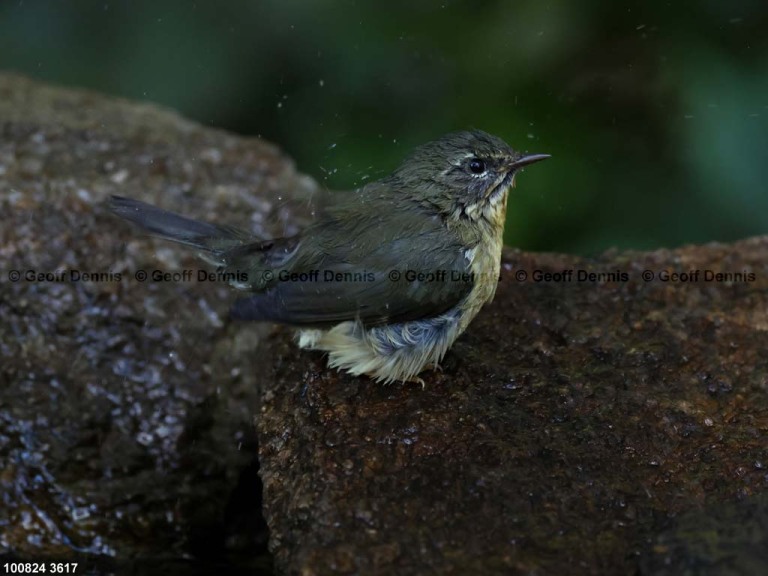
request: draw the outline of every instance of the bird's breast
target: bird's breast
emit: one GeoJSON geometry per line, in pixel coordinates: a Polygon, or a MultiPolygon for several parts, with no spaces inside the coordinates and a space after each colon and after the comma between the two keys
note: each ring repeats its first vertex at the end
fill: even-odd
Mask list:
{"type": "Polygon", "coordinates": [[[474,281],[473,287],[463,304],[464,311],[461,329],[462,331],[486,303],[492,300],[495,294],[500,273],[500,262],[503,243],[503,227],[489,225],[480,234],[480,240],[473,247],[465,249],[465,256],[468,260],[474,281]]]}

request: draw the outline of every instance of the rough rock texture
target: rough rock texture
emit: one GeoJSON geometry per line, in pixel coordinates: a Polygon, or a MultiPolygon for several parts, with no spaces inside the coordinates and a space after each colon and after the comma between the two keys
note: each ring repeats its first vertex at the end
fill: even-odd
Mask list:
{"type": "Polygon", "coordinates": [[[137,271],[203,269],[190,252],[144,237],[106,213],[102,200],[116,193],[267,235],[296,229],[307,218],[305,197],[315,190],[273,146],[200,127],[157,108],[46,86],[11,75],[0,75],[0,456],[0,558],[110,558],[96,567],[98,573],[120,571],[133,561],[134,573],[232,573],[268,570],[256,458],[255,416],[269,537],[277,571],[289,574],[618,574],[766,572],[766,495],[768,484],[768,238],[644,254],[608,253],[595,260],[507,251],[496,301],[485,309],[445,359],[442,372],[427,374],[425,389],[409,384],[385,387],[327,370],[321,355],[296,351],[288,331],[232,322],[227,315],[232,290],[217,282],[135,280],[137,271]],[[642,272],[667,270],[754,273],[754,280],[725,282],[643,281],[642,272]],[[569,269],[627,273],[626,280],[578,282],[578,276],[535,280],[534,270],[558,272],[569,269]],[[73,271],[103,274],[93,281],[74,280],[73,271]],[[290,209],[281,199],[303,199],[290,209]]]}
{"type": "Polygon", "coordinates": [[[768,563],[768,492],[751,498],[712,506],[705,509],[694,509],[678,517],[657,537],[654,553],[643,557],[641,561],[641,573],[657,576],[671,576],[709,574],[721,576],[730,575],[754,575],[765,574],[768,563]]]}
{"type": "MultiPolygon", "coordinates": [[[[649,575],[671,566],[701,569],[690,574],[768,573],[768,520],[764,504],[752,503],[751,495],[768,490],[768,238],[757,238],[729,246],[715,245],[649,253],[608,253],[593,261],[566,256],[506,252],[497,300],[483,311],[445,359],[442,372],[427,375],[424,391],[413,385],[383,386],[322,370],[322,360],[271,362],[276,371],[258,419],[264,498],[276,564],[292,574],[360,573],[365,574],[634,574],[641,562],[649,575]],[[741,501],[742,514],[716,514],[709,520],[724,536],[686,531],[665,532],[675,514],[707,510],[729,501],[741,501]],[[533,271],[627,272],[626,282],[577,282],[578,274],[536,282],[533,271]],[[754,281],[704,282],[706,270],[755,274],[754,281]],[[699,282],[663,282],[658,272],[701,270],[699,282]],[[643,281],[645,270],[655,272],[656,280],[643,281]]],[[[293,358],[287,341],[275,349],[276,358],[293,358]]]]}
{"type": "Polygon", "coordinates": [[[286,192],[305,195],[314,188],[273,145],[206,129],[155,107],[42,85],[13,75],[0,75],[0,426],[0,552],[23,558],[70,558],[75,552],[113,556],[118,563],[128,559],[189,558],[250,567],[266,555],[266,530],[261,515],[253,417],[257,403],[256,378],[263,370],[258,348],[269,327],[230,322],[227,315],[232,289],[217,282],[135,280],[138,270],[182,271],[204,269],[192,253],[146,237],[109,214],[103,202],[111,194],[125,195],[261,232],[281,232],[300,223],[302,215],[285,210],[279,197],[286,192]],[[96,281],[82,281],[84,273],[102,274],[96,281]]]}

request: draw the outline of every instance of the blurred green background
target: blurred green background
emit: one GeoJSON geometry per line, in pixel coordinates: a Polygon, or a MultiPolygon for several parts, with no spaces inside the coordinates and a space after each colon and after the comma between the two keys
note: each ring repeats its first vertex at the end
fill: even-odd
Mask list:
{"type": "Polygon", "coordinates": [[[183,1],[145,0],[92,2],[51,0],[23,1],[1,0],[0,5],[0,67],[45,80],[163,104],[203,123],[274,141],[296,160],[298,167],[331,188],[349,188],[389,172],[413,146],[453,130],[475,126],[501,136],[517,149],[553,154],[553,159],[524,172],[510,200],[506,242],[526,249],[594,253],[612,247],[645,249],[716,240],[727,241],[768,231],[768,3],[764,0],[705,0],[691,3],[662,1],[431,1],[269,0],[183,1]]]}

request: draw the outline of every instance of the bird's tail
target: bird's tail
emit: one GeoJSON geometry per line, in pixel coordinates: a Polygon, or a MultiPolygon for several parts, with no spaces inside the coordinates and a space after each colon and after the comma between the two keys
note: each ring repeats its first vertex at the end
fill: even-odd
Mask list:
{"type": "Polygon", "coordinates": [[[259,239],[245,232],[232,227],[217,225],[184,217],[137,200],[118,196],[112,196],[109,203],[110,210],[116,215],[142,228],[152,234],[182,244],[193,247],[203,252],[202,257],[221,264],[221,257],[228,251],[243,245],[259,241],[259,239]]]}

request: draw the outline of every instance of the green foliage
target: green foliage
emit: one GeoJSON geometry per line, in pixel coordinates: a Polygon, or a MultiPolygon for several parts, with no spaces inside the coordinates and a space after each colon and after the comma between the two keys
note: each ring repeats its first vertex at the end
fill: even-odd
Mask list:
{"type": "Polygon", "coordinates": [[[689,4],[654,0],[643,2],[494,1],[380,2],[275,0],[68,2],[0,2],[0,65],[38,78],[161,103],[203,122],[275,141],[297,160],[298,167],[333,188],[353,187],[390,171],[411,147],[455,129],[477,127],[498,135],[519,149],[552,154],[554,159],[523,174],[510,201],[507,242],[528,249],[592,253],[612,246],[648,248],[714,240],[726,241],[768,230],[768,125],[768,4],[751,0],[689,4]]]}

